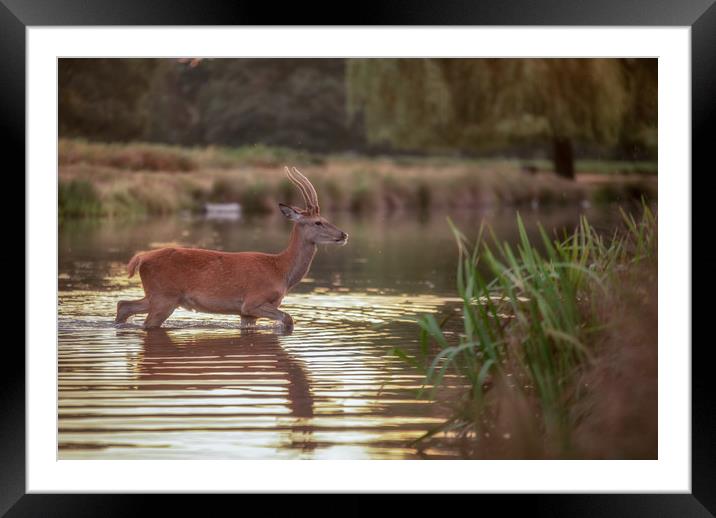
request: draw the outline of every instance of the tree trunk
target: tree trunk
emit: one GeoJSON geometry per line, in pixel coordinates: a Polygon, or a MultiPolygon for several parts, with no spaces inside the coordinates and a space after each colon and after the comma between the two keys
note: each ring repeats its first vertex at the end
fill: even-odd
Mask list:
{"type": "Polygon", "coordinates": [[[569,138],[559,137],[554,137],[553,142],[553,159],[556,175],[573,180],[575,178],[573,149],[571,140],[569,138]]]}

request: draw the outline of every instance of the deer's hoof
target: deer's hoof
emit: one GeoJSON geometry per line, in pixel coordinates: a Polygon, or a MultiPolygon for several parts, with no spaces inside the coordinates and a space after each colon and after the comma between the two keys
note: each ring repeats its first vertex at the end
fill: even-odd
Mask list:
{"type": "Polygon", "coordinates": [[[292,332],[294,328],[294,324],[293,319],[289,316],[287,316],[287,318],[283,320],[283,326],[285,331],[290,333],[291,332],[292,332]]]}

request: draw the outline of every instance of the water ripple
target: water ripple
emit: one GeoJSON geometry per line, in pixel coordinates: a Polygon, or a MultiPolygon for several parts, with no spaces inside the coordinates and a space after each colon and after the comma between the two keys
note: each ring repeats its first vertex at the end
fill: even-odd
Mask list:
{"type": "MultiPolygon", "coordinates": [[[[412,458],[418,453],[408,444],[444,419],[441,408],[416,397],[423,378],[389,353],[393,347],[416,348],[418,333],[413,319],[421,313],[452,310],[455,300],[428,295],[410,296],[347,292],[316,292],[287,296],[282,307],[297,321],[293,334],[285,335],[281,327],[264,320],[251,329],[241,329],[237,316],[209,315],[178,309],[161,330],[144,332],[140,320],[117,326],[112,323],[117,300],[142,297],[136,286],[118,285],[119,289],[102,291],[80,290],[61,292],[59,302],[59,458],[352,458],[412,458]]],[[[434,450],[422,456],[449,457],[450,452],[434,450]]]]}

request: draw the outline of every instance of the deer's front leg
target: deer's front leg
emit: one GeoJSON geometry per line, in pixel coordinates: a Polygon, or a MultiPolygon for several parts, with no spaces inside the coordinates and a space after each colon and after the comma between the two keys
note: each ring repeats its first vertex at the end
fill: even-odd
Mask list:
{"type": "Polygon", "coordinates": [[[293,330],[293,319],[289,314],[278,309],[271,304],[265,303],[253,306],[245,302],[242,306],[241,310],[241,314],[249,317],[262,318],[268,318],[282,322],[285,330],[289,332],[293,330]]]}
{"type": "Polygon", "coordinates": [[[241,319],[240,323],[240,327],[243,328],[253,327],[255,325],[256,321],[257,318],[252,316],[244,315],[240,315],[241,319]]]}

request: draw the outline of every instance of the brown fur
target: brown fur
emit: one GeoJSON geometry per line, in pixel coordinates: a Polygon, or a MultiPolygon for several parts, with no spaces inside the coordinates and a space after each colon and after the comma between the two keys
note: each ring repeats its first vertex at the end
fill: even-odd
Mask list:
{"type": "MultiPolygon", "coordinates": [[[[285,250],[277,254],[254,252],[225,252],[201,249],[170,247],[135,254],[128,264],[129,277],[139,272],[146,297],[135,301],[119,301],[115,323],[122,323],[136,313],[149,313],[144,323],[145,328],[160,327],[177,307],[212,313],[240,314],[243,322],[251,324],[258,318],[269,318],[282,322],[288,331],[293,328],[293,319],[286,313],[278,309],[285,295],[308,272],[318,244],[329,243],[345,244],[348,236],[319,215],[315,192],[309,184],[300,186],[307,204],[307,210],[281,205],[281,212],[294,223],[289,244],[285,250]]],[[[309,181],[301,176],[303,182],[309,181]]],[[[289,175],[294,182],[299,183],[289,175]]]]}
{"type": "Polygon", "coordinates": [[[136,270],[140,265],[142,261],[142,257],[146,252],[139,252],[132,257],[127,266],[128,270],[128,277],[131,278],[134,276],[136,270]]]}

